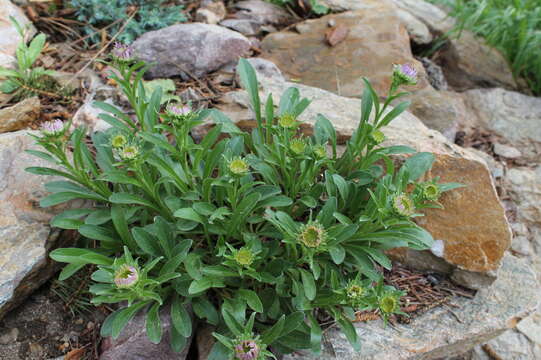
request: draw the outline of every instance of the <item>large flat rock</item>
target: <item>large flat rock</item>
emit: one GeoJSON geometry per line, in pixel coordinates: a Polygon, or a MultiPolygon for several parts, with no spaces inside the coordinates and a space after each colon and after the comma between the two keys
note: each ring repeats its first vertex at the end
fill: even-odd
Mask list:
{"type": "MultiPolygon", "coordinates": [[[[499,200],[487,165],[479,156],[448,141],[441,133],[429,129],[418,119],[406,111],[383,130],[387,138],[386,144],[401,144],[413,147],[420,151],[434,152],[437,160],[429,176],[440,176],[443,181],[457,181],[465,184],[464,188],[456,189],[444,195],[440,200],[446,210],[428,209],[420,224],[433,233],[434,238],[442,241],[444,245],[443,258],[450,264],[459,269],[476,273],[493,272],[498,268],[505,251],[510,246],[511,234],[504,210],[499,200]]],[[[316,117],[320,113],[328,117],[334,124],[338,134],[339,141],[344,142],[355,130],[360,117],[360,100],[351,98],[342,97],[321,89],[299,84],[290,83],[266,77],[259,73],[261,95],[264,100],[269,93],[273,94],[274,103],[278,105],[281,94],[289,87],[297,87],[303,97],[311,98],[312,102],[300,118],[304,131],[309,134],[316,117]]],[[[220,109],[242,126],[249,127],[254,126],[253,116],[250,110],[247,95],[243,90],[226,94],[220,109]]],[[[408,264],[408,251],[401,254],[401,260],[408,264]]]]}
{"type": "Polygon", "coordinates": [[[410,323],[384,327],[381,321],[356,324],[356,329],[362,341],[362,348],[360,352],[355,352],[347,341],[345,335],[336,330],[327,331],[324,336],[324,349],[321,355],[314,355],[307,352],[286,356],[283,360],[313,360],[318,359],[335,360],[398,360],[420,360],[439,359],[458,355],[467,351],[476,345],[487,341],[514,327],[519,320],[531,312],[539,302],[539,287],[534,274],[523,260],[507,255],[504,260],[496,281],[488,288],[478,291],[474,299],[456,298],[452,300],[453,307],[445,306],[433,309],[414,319],[410,323]]]}
{"type": "Polygon", "coordinates": [[[23,26],[29,26],[30,30],[29,35],[33,35],[35,33],[35,29],[22,10],[15,5],[9,0],[0,0],[0,66],[9,67],[13,67],[15,63],[15,52],[18,45],[21,40],[21,38],[16,29],[11,22],[10,17],[14,18],[23,26]]]}
{"type": "Polygon", "coordinates": [[[49,225],[50,218],[61,209],[57,207],[44,209],[39,206],[39,200],[46,195],[44,183],[51,181],[50,177],[33,175],[24,171],[25,167],[36,166],[48,166],[44,161],[24,152],[28,149],[35,149],[33,139],[29,136],[27,130],[10,133],[0,134],[0,318],[9,310],[20,303],[25,297],[40,286],[51,277],[55,269],[55,264],[48,257],[48,252],[61,241],[58,231],[52,231],[49,225]]]}

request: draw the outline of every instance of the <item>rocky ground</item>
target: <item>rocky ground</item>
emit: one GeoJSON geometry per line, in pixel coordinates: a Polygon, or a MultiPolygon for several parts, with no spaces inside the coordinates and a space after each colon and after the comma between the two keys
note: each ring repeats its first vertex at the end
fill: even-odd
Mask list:
{"type": "MultiPolygon", "coordinates": [[[[365,343],[362,354],[355,354],[339,332],[327,332],[323,359],[415,359],[528,360],[541,358],[541,309],[537,308],[540,297],[541,259],[541,98],[530,95],[522,80],[514,78],[503,56],[466,31],[460,38],[451,38],[435,52],[429,51],[442,35],[454,27],[454,21],[441,9],[422,0],[321,0],[332,12],[324,17],[303,16],[259,0],[231,2],[203,1],[189,6],[192,21],[144,34],[133,43],[138,57],[156,63],[149,73],[150,78],[171,78],[176,86],[175,95],[200,107],[217,107],[245,127],[253,123],[245,92],[239,89],[234,66],[240,54],[248,57],[258,73],[264,97],[271,93],[277,99],[291,85],[299,88],[303,96],[314,100],[303,118],[308,132],[317,113],[323,113],[334,123],[342,140],[350,136],[358,121],[363,76],[368,77],[378,92],[388,88],[392,63],[412,63],[419,72],[420,82],[410,89],[411,110],[398,118],[385,132],[388,143],[409,145],[419,150],[435,152],[437,159],[431,175],[468,185],[444,199],[445,212],[428,211],[422,222],[443,248],[425,253],[398,251],[392,254],[395,260],[422,272],[437,273],[477,292],[474,297],[457,294],[408,322],[384,327],[380,321],[359,322],[358,329],[365,343]]],[[[50,42],[39,64],[59,71],[58,81],[74,89],[68,100],[42,95],[17,102],[0,93],[0,342],[0,359],[180,359],[167,349],[146,342],[140,319],[135,318],[129,331],[115,342],[99,339],[99,324],[110,309],[88,306],[82,277],[77,284],[50,280],[59,268],[46,256],[51,249],[72,242],[75,235],[51,229],[48,222],[61,208],[41,209],[38,204],[46,178],[27,175],[23,168],[40,165],[40,161],[22,152],[33,147],[27,133],[47,119],[62,118],[97,131],[107,128],[91,102],[103,99],[122,107],[126,104],[115,85],[104,78],[108,70],[91,62],[100,50],[82,52],[72,40],[50,42]]],[[[8,0],[0,0],[0,65],[11,65],[18,37],[7,19],[11,15],[44,31],[42,9],[24,1],[18,6],[8,0]]],[[[180,358],[205,360],[208,349],[209,331],[202,328],[190,348],[180,358]]],[[[286,357],[290,359],[316,359],[301,353],[286,357]]],[[[51,39],[59,38],[50,30],[51,39]]]]}

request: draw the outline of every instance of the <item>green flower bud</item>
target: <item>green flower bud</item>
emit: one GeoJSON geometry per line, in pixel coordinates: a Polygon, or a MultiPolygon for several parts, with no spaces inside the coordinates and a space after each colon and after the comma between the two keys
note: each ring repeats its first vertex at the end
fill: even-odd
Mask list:
{"type": "Polygon", "coordinates": [[[382,143],[385,139],[386,138],[383,132],[379,130],[374,130],[371,134],[372,139],[378,144],[382,143]]]}
{"type": "Polygon", "coordinates": [[[351,300],[355,302],[359,301],[365,295],[365,291],[363,287],[357,284],[353,283],[348,287],[346,291],[347,297],[351,300]]]}
{"type": "Polygon", "coordinates": [[[239,157],[235,158],[229,162],[228,166],[231,173],[238,176],[242,176],[248,173],[249,169],[249,166],[245,160],[239,157]]]}
{"type": "Polygon", "coordinates": [[[111,143],[114,148],[120,148],[124,146],[127,142],[127,140],[125,136],[121,135],[117,135],[112,138],[111,143]]]}
{"type": "Polygon", "coordinates": [[[293,115],[289,114],[284,114],[279,118],[278,122],[281,127],[291,129],[296,127],[298,123],[293,115]]]}
{"type": "Polygon", "coordinates": [[[234,254],[234,258],[236,262],[240,265],[245,266],[249,266],[253,263],[254,259],[254,255],[252,251],[249,249],[244,247],[240,249],[234,254]]]}
{"type": "Polygon", "coordinates": [[[120,266],[115,273],[114,281],[115,285],[119,288],[130,288],[136,285],[139,279],[139,274],[137,269],[133,266],[125,264],[120,266]]]}
{"type": "Polygon", "coordinates": [[[408,217],[414,214],[415,210],[415,207],[413,202],[411,198],[406,194],[399,194],[394,197],[393,202],[393,207],[395,211],[399,214],[403,216],[407,216],[408,217]]]}
{"type": "Polygon", "coordinates": [[[313,151],[315,156],[319,159],[323,159],[327,157],[327,153],[326,148],[322,145],[318,145],[314,147],[313,151]]]}
{"type": "Polygon", "coordinates": [[[294,154],[299,155],[300,155],[304,153],[306,148],[306,144],[303,140],[299,139],[293,139],[290,143],[290,149],[294,154]]]}
{"type": "Polygon", "coordinates": [[[123,148],[120,152],[120,157],[124,160],[132,160],[136,158],[139,154],[139,150],[137,146],[133,145],[128,145],[123,148]]]}
{"type": "Polygon", "coordinates": [[[327,234],[324,228],[319,222],[315,221],[316,222],[311,222],[302,226],[297,238],[300,243],[309,248],[318,248],[326,242],[327,234]]]}
{"type": "Polygon", "coordinates": [[[399,308],[399,304],[398,300],[396,296],[390,295],[385,295],[380,299],[379,303],[379,307],[382,312],[386,314],[390,314],[396,312],[399,308]]]}
{"type": "Polygon", "coordinates": [[[436,201],[438,200],[441,193],[440,192],[439,188],[436,184],[432,183],[427,183],[422,185],[423,195],[426,199],[432,201],[436,201]]]}

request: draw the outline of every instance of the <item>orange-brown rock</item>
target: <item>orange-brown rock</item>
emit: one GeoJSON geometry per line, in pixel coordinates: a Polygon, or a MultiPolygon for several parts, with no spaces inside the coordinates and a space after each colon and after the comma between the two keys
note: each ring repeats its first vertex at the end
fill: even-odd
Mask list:
{"type": "Polygon", "coordinates": [[[334,92],[343,96],[361,97],[363,87],[361,77],[369,77],[376,91],[384,94],[389,88],[393,63],[411,63],[418,70],[421,79],[418,84],[409,90],[416,90],[429,86],[423,66],[412,55],[408,33],[397,13],[397,9],[393,3],[388,0],[363,0],[366,5],[365,9],[326,16],[319,19],[305,21],[296,25],[295,30],[287,30],[270,34],[262,42],[262,56],[274,62],[290,79],[296,79],[305,84],[334,92]],[[348,32],[347,37],[334,46],[329,46],[326,38],[331,24],[348,32]]]}

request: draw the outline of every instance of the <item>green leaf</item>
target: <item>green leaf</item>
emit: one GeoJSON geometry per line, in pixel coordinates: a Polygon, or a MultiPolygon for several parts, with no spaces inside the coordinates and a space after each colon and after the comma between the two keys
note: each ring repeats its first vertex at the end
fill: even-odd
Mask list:
{"type": "Polygon", "coordinates": [[[328,250],[334,263],[338,265],[342,263],[344,261],[346,254],[345,250],[342,246],[338,245],[332,247],[328,250]]]}
{"type": "Polygon", "coordinates": [[[361,348],[359,340],[358,335],[354,326],[348,319],[342,318],[337,321],[338,322],[342,331],[346,336],[346,337],[352,346],[356,351],[360,351],[361,348]]]}
{"type": "Polygon", "coordinates": [[[315,281],[313,275],[309,272],[303,269],[298,269],[301,273],[301,277],[303,285],[306,298],[311,301],[315,299],[316,295],[316,288],[315,281]]]}
{"type": "Polygon", "coordinates": [[[426,152],[421,152],[412,156],[405,161],[402,167],[404,169],[408,172],[410,181],[414,181],[418,180],[421,176],[431,168],[435,158],[433,154],[426,152]]]}
{"type": "Polygon", "coordinates": [[[115,193],[110,196],[109,201],[116,204],[137,204],[146,206],[160,213],[160,211],[153,203],[141,197],[132,194],[126,193],[115,193]]]}
{"type": "Polygon", "coordinates": [[[10,79],[3,81],[0,85],[0,92],[7,94],[11,94],[12,93],[16,90],[20,88],[20,84],[16,81],[10,79]]]}
{"type": "Polygon", "coordinates": [[[206,318],[208,323],[214,325],[218,325],[220,319],[219,315],[217,311],[210,301],[205,297],[198,297],[192,299],[192,304],[193,310],[197,317],[201,319],[206,318]]]}
{"type": "Polygon", "coordinates": [[[29,46],[27,54],[28,66],[32,66],[39,56],[45,44],[46,38],[45,34],[41,33],[40,33],[32,40],[29,46]]]}
{"type": "Polygon", "coordinates": [[[121,310],[114,318],[111,328],[111,335],[113,339],[117,339],[120,334],[126,325],[136,314],[140,310],[150,302],[150,300],[146,300],[148,301],[139,302],[121,310]]]}
{"type": "Polygon", "coordinates": [[[158,243],[158,240],[142,228],[134,227],[131,231],[136,243],[145,253],[155,256],[159,256],[164,255],[158,243]]]}
{"type": "Polygon", "coordinates": [[[159,314],[160,304],[158,303],[154,303],[147,313],[146,320],[146,332],[148,337],[151,342],[155,344],[159,344],[161,340],[162,336],[162,329],[161,322],[159,314]]]}
{"type": "Polygon", "coordinates": [[[259,90],[257,78],[255,71],[249,62],[245,58],[240,58],[237,67],[237,71],[240,77],[242,85],[248,93],[251,101],[252,109],[254,111],[260,134],[262,134],[261,109],[261,103],[259,95],[259,90]]]}
{"type": "Polygon", "coordinates": [[[179,218],[196,222],[201,224],[205,224],[203,218],[192,208],[182,208],[180,209],[179,209],[174,212],[174,216],[179,218]]]}
{"type": "Polygon", "coordinates": [[[312,314],[309,314],[308,317],[310,321],[310,336],[311,350],[316,354],[320,354],[321,350],[322,330],[320,326],[317,321],[312,314]]]}
{"type": "Polygon", "coordinates": [[[254,291],[246,289],[239,289],[238,292],[246,301],[249,306],[255,311],[259,313],[263,313],[263,305],[259,297],[254,291]]]}
{"type": "Polygon", "coordinates": [[[225,307],[222,307],[222,316],[226,325],[232,333],[236,336],[240,336],[243,332],[243,327],[237,321],[234,316],[233,316],[227,311],[225,307]]]}
{"type": "Polygon", "coordinates": [[[99,226],[85,224],[85,225],[80,226],[78,230],[80,234],[90,239],[102,241],[104,242],[116,244],[116,243],[120,244],[121,242],[113,231],[107,228],[99,226]]]}
{"type": "Polygon", "coordinates": [[[275,341],[282,335],[285,324],[285,315],[282,315],[278,321],[270,328],[266,330],[262,333],[261,341],[267,345],[271,345],[275,341]]]}
{"type": "Polygon", "coordinates": [[[182,351],[185,347],[187,344],[187,338],[183,336],[178,332],[174,326],[170,328],[170,340],[173,351],[178,353],[182,351]]]}
{"type": "Polygon", "coordinates": [[[62,270],[59,275],[59,280],[62,281],[66,280],[69,278],[85,266],[87,264],[76,264],[72,263],[67,265],[62,269],[62,270]]]}
{"type": "Polygon", "coordinates": [[[213,283],[211,279],[203,277],[202,279],[192,281],[190,285],[188,290],[189,294],[196,294],[204,291],[212,287],[213,283]]]}
{"type": "Polygon", "coordinates": [[[55,261],[69,263],[82,265],[86,264],[105,265],[112,265],[113,261],[112,259],[104,255],[100,254],[88,249],[76,248],[62,248],[54,250],[50,253],[50,257],[55,261]]]}
{"type": "Polygon", "coordinates": [[[120,236],[122,240],[123,244],[133,249],[135,248],[135,243],[133,239],[129,230],[127,221],[125,217],[126,215],[126,210],[122,206],[114,203],[111,207],[111,215],[112,221],[116,231],[120,236]]]}
{"type": "Polygon", "coordinates": [[[398,105],[393,109],[387,113],[381,121],[377,124],[377,128],[380,128],[388,125],[392,120],[396,118],[403,112],[411,105],[411,101],[405,101],[407,102],[403,102],[398,105]]]}
{"type": "Polygon", "coordinates": [[[171,317],[173,325],[175,328],[182,336],[187,337],[191,336],[192,330],[192,319],[185,307],[178,296],[175,296],[172,302],[171,307],[171,317]]]}

